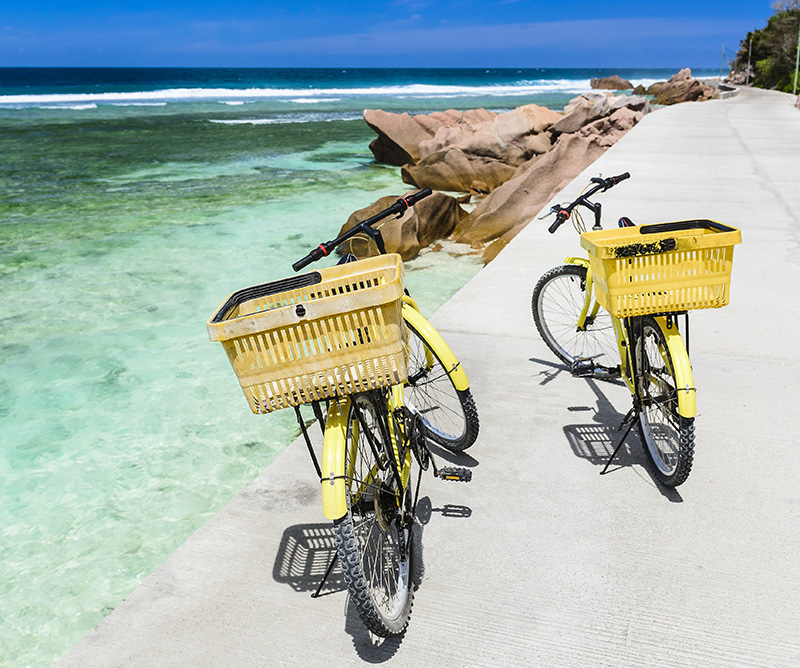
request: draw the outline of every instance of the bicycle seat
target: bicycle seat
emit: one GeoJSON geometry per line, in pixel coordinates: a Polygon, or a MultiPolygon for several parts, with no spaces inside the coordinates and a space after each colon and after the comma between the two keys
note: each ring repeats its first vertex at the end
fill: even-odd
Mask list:
{"type": "Polygon", "coordinates": [[[621,217],[618,222],[618,224],[620,228],[627,227],[632,227],[636,225],[627,217],[621,217]]]}

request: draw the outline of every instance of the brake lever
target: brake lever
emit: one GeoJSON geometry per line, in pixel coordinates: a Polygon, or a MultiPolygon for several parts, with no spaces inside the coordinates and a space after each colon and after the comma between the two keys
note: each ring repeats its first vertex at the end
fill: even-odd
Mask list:
{"type": "Polygon", "coordinates": [[[564,207],[560,205],[552,205],[550,210],[537,218],[539,220],[543,220],[557,213],[564,207]]]}

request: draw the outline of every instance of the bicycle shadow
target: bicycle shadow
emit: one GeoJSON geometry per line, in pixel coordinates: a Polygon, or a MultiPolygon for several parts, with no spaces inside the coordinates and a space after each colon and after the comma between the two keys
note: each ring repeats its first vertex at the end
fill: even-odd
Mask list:
{"type": "MultiPolygon", "coordinates": [[[[278,582],[288,585],[296,592],[314,595],[319,589],[319,597],[340,593],[347,593],[347,588],[338,560],[325,579],[325,575],[336,554],[335,538],[332,523],[316,523],[290,526],[285,529],[273,564],[273,578],[278,582]]],[[[345,632],[351,636],[354,648],[361,659],[367,663],[382,663],[392,658],[399,649],[405,634],[389,638],[381,638],[368,631],[361,620],[355,606],[348,595],[345,604],[345,632]]],[[[417,505],[417,521],[414,526],[414,567],[412,585],[415,593],[424,577],[423,530],[435,514],[450,518],[469,518],[473,512],[469,507],[453,504],[445,504],[441,507],[433,507],[429,496],[421,496],[417,505]]]]}
{"type": "Polygon", "coordinates": [[[468,450],[466,451],[454,452],[445,448],[428,438],[427,441],[431,454],[433,455],[438,466],[442,460],[455,465],[472,469],[479,465],[479,461],[470,455],[468,450]]]}
{"type": "MultiPolygon", "coordinates": [[[[280,583],[287,584],[295,591],[321,597],[339,593],[347,595],[345,602],[345,630],[352,638],[354,647],[360,658],[369,663],[382,663],[392,658],[399,648],[405,634],[389,638],[381,638],[369,632],[364,625],[347,591],[347,587],[338,560],[332,565],[336,552],[335,538],[332,523],[294,525],[286,528],[279,546],[273,568],[273,578],[280,583]]],[[[412,585],[414,592],[418,589],[424,574],[422,539],[423,523],[417,522],[414,527],[414,567],[412,585]]]]}
{"type": "MultiPolygon", "coordinates": [[[[313,594],[320,586],[327,570],[336,555],[336,548],[332,522],[289,526],[285,529],[276,556],[273,568],[273,577],[275,581],[289,585],[295,592],[307,592],[313,594]]],[[[318,595],[322,596],[347,590],[341,570],[337,565],[332,569],[318,595]]]]}
{"type": "MultiPolygon", "coordinates": [[[[590,378],[584,378],[585,382],[589,385],[597,399],[596,407],[586,406],[570,406],[566,409],[571,412],[594,412],[592,424],[572,424],[564,427],[564,432],[575,456],[586,460],[596,466],[605,467],[623,435],[624,429],[622,425],[625,415],[617,410],[601,389],[599,384],[622,385],[625,381],[614,379],[604,379],[600,381],[590,378]]],[[[636,428],[630,430],[608,469],[606,475],[625,468],[640,467],[647,471],[650,483],[660,491],[663,496],[672,502],[683,502],[679,491],[663,486],[651,473],[651,465],[644,450],[644,446],[638,435],[636,428]]],[[[543,370],[538,374],[544,377],[540,385],[545,385],[563,372],[569,373],[569,369],[562,364],[531,357],[530,361],[549,368],[543,370]]]]}
{"type": "Polygon", "coordinates": [[[542,380],[539,384],[543,386],[556,379],[561,373],[565,372],[570,373],[566,366],[560,363],[556,363],[551,361],[538,358],[529,358],[529,361],[547,368],[539,372],[538,376],[542,376],[542,380]]]}
{"type": "MultiPolygon", "coordinates": [[[[347,593],[347,588],[338,560],[325,579],[325,575],[336,554],[335,538],[332,523],[316,523],[290,526],[285,529],[273,564],[273,577],[277,582],[289,585],[295,592],[314,594],[319,590],[319,597],[340,593],[347,593]]],[[[378,664],[389,660],[396,654],[406,633],[394,637],[382,638],[368,632],[348,594],[345,604],[345,632],[351,636],[354,648],[361,659],[367,663],[378,664]]],[[[469,518],[473,512],[470,507],[454,504],[445,504],[441,507],[434,507],[428,496],[421,496],[417,505],[417,521],[414,526],[414,567],[412,583],[413,589],[417,591],[424,577],[423,530],[435,514],[448,518],[469,518]]]]}

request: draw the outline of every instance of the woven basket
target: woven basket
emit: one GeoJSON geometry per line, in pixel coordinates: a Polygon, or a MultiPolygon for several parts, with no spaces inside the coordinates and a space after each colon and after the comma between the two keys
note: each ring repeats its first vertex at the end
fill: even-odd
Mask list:
{"type": "Polygon", "coordinates": [[[741,242],[741,232],[737,229],[707,220],[693,220],[586,232],[581,235],[581,246],[588,250],[597,301],[614,316],[622,318],[655,313],[671,313],[693,309],[718,308],[728,304],[734,245],[741,242]]]}
{"type": "Polygon", "coordinates": [[[402,319],[403,265],[399,254],[388,254],[248,288],[231,294],[207,323],[210,340],[221,342],[253,413],[266,413],[282,408],[405,382],[407,375],[406,343],[407,332],[402,319]]]}

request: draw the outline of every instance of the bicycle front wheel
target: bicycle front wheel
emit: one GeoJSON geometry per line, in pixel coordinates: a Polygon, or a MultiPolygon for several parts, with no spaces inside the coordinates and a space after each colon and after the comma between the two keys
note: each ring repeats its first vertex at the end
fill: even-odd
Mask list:
{"type": "Polygon", "coordinates": [[[551,269],[542,276],[535,287],[532,297],[532,313],[535,324],[543,340],[559,359],[571,367],[577,360],[592,359],[595,364],[611,373],[616,371],[619,355],[611,315],[601,308],[594,317],[587,318],[584,329],[578,329],[578,321],[586,300],[586,284],[587,270],[583,266],[568,264],[551,269]]]}
{"type": "Polygon", "coordinates": [[[678,411],[677,386],[673,361],[666,343],[666,339],[658,323],[654,318],[647,316],[642,320],[642,334],[636,343],[637,361],[641,375],[638,390],[642,406],[639,418],[639,430],[657,479],[666,486],[675,487],[685,482],[691,470],[693,461],[695,440],[694,419],[681,416],[678,411]]]}
{"type": "Polygon", "coordinates": [[[363,394],[352,397],[344,443],[347,513],[334,523],[334,534],[343,575],[352,599],[361,618],[369,630],[379,636],[386,637],[402,633],[408,623],[413,600],[413,566],[412,523],[408,513],[408,499],[395,473],[396,465],[383,421],[386,417],[386,408],[371,395],[363,394]]]}
{"type": "Polygon", "coordinates": [[[409,332],[409,354],[408,379],[404,387],[406,402],[417,410],[422,416],[427,437],[439,444],[453,451],[462,451],[470,447],[476,440],[479,430],[479,421],[477,409],[470,390],[457,390],[449,373],[436,350],[410,323],[406,322],[409,332]]]}

